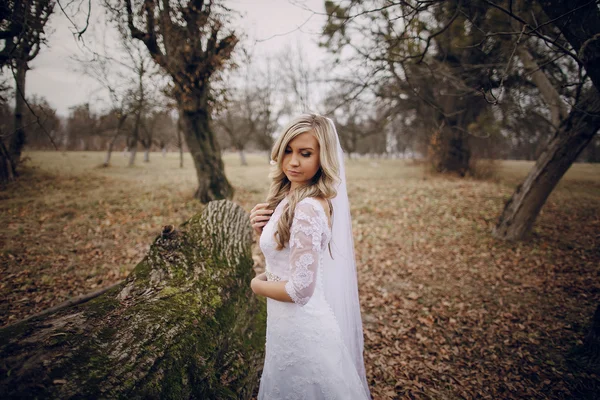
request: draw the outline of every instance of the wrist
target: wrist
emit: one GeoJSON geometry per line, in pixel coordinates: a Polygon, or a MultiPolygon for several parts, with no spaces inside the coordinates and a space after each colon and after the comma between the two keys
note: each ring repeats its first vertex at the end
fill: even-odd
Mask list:
{"type": "Polygon", "coordinates": [[[262,281],[257,277],[256,277],[252,279],[251,284],[251,288],[253,292],[257,295],[262,295],[261,287],[262,285],[262,281]]]}

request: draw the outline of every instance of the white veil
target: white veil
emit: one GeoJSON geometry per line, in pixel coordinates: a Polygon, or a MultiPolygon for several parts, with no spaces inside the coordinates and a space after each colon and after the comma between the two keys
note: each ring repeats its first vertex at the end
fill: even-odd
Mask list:
{"type": "Polygon", "coordinates": [[[337,196],[332,200],[333,214],[331,247],[332,259],[329,250],[325,252],[323,271],[324,275],[324,290],[326,299],[333,311],[340,327],[343,339],[351,355],[357,371],[362,380],[367,397],[371,399],[365,373],[363,354],[364,343],[360,307],[358,293],[357,277],[352,230],[351,218],[346,181],[344,155],[335,126],[332,120],[327,118],[335,134],[340,171],[341,182],[337,189],[337,196]]]}

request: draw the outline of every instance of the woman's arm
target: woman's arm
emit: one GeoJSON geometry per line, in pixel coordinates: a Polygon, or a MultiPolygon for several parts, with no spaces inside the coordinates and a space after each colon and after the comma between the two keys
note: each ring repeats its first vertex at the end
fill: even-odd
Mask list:
{"type": "Polygon", "coordinates": [[[252,280],[251,287],[255,294],[286,302],[293,302],[301,306],[305,305],[313,295],[316,284],[317,273],[320,260],[321,242],[325,221],[319,222],[318,206],[308,202],[300,202],[296,208],[294,218],[290,230],[290,272],[288,281],[267,281],[266,274],[261,274],[252,280]]]}
{"type": "Polygon", "coordinates": [[[276,300],[284,302],[293,302],[293,301],[286,292],[285,287],[287,281],[266,281],[266,274],[261,274],[252,279],[251,283],[251,287],[254,293],[258,295],[270,298],[276,300]]]}

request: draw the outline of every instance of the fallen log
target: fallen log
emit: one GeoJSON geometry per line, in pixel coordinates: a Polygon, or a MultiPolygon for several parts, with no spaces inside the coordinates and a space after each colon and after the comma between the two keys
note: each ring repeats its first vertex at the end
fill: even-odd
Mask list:
{"type": "Polygon", "coordinates": [[[258,380],[258,371],[264,357],[265,303],[252,294],[248,284],[254,275],[251,254],[252,231],[245,210],[229,201],[213,201],[177,230],[169,225],[155,240],[146,256],[122,283],[86,301],[71,304],[0,329],[0,398],[39,398],[62,399],[80,398],[177,399],[227,399],[250,398],[258,380]]]}

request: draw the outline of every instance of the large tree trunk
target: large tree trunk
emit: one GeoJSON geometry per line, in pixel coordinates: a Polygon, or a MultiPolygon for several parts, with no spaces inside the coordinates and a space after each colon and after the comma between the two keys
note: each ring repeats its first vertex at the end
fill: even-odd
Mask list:
{"type": "MultiPolygon", "coordinates": [[[[477,122],[479,115],[485,110],[486,104],[478,97],[469,95],[459,96],[455,94],[440,95],[437,101],[443,113],[437,112],[437,118],[439,122],[439,126],[431,137],[428,150],[430,161],[436,171],[444,173],[455,173],[461,176],[465,176],[470,171],[472,151],[469,130],[470,125],[477,122]]],[[[427,110],[422,117],[426,118],[431,110],[427,110]]]]}
{"type": "Polygon", "coordinates": [[[455,173],[461,176],[465,176],[470,168],[471,153],[469,137],[465,129],[458,129],[455,127],[448,126],[444,120],[439,128],[434,132],[429,141],[428,152],[428,159],[435,171],[442,173],[455,173]]]}
{"type": "Polygon", "coordinates": [[[523,183],[517,187],[516,191],[506,205],[494,232],[495,236],[502,239],[515,240],[522,239],[528,235],[538,214],[550,193],[581,152],[593,138],[596,133],[600,128],[600,95],[593,87],[582,94],[580,101],[573,108],[567,119],[563,121],[523,183]]]}
{"type": "Polygon", "coordinates": [[[21,153],[25,143],[25,133],[23,120],[25,108],[25,92],[26,74],[28,67],[26,61],[17,61],[16,76],[15,110],[14,117],[14,131],[10,138],[9,153],[16,169],[20,162],[21,153]]]}
{"type": "Polygon", "coordinates": [[[223,162],[221,158],[219,146],[210,127],[209,123],[208,106],[197,107],[189,109],[189,104],[180,104],[180,111],[179,115],[182,120],[182,128],[186,142],[195,164],[198,182],[198,188],[194,196],[204,203],[215,200],[233,197],[234,190],[225,175],[223,162]]]}
{"type": "Polygon", "coordinates": [[[468,134],[448,127],[446,127],[440,131],[438,135],[432,137],[432,141],[438,145],[436,154],[432,154],[432,161],[435,169],[439,172],[445,173],[446,172],[456,173],[461,176],[465,176],[469,170],[471,153],[468,134]]]}
{"type": "Polygon", "coordinates": [[[209,203],[203,211],[182,225],[181,230],[165,229],[150,248],[149,252],[124,282],[93,299],[20,322],[0,330],[0,397],[4,399],[15,398],[38,398],[61,399],[77,398],[188,399],[249,399],[257,382],[264,346],[265,302],[252,294],[248,284],[254,275],[251,253],[252,234],[247,215],[240,207],[227,200],[209,203]]]}

